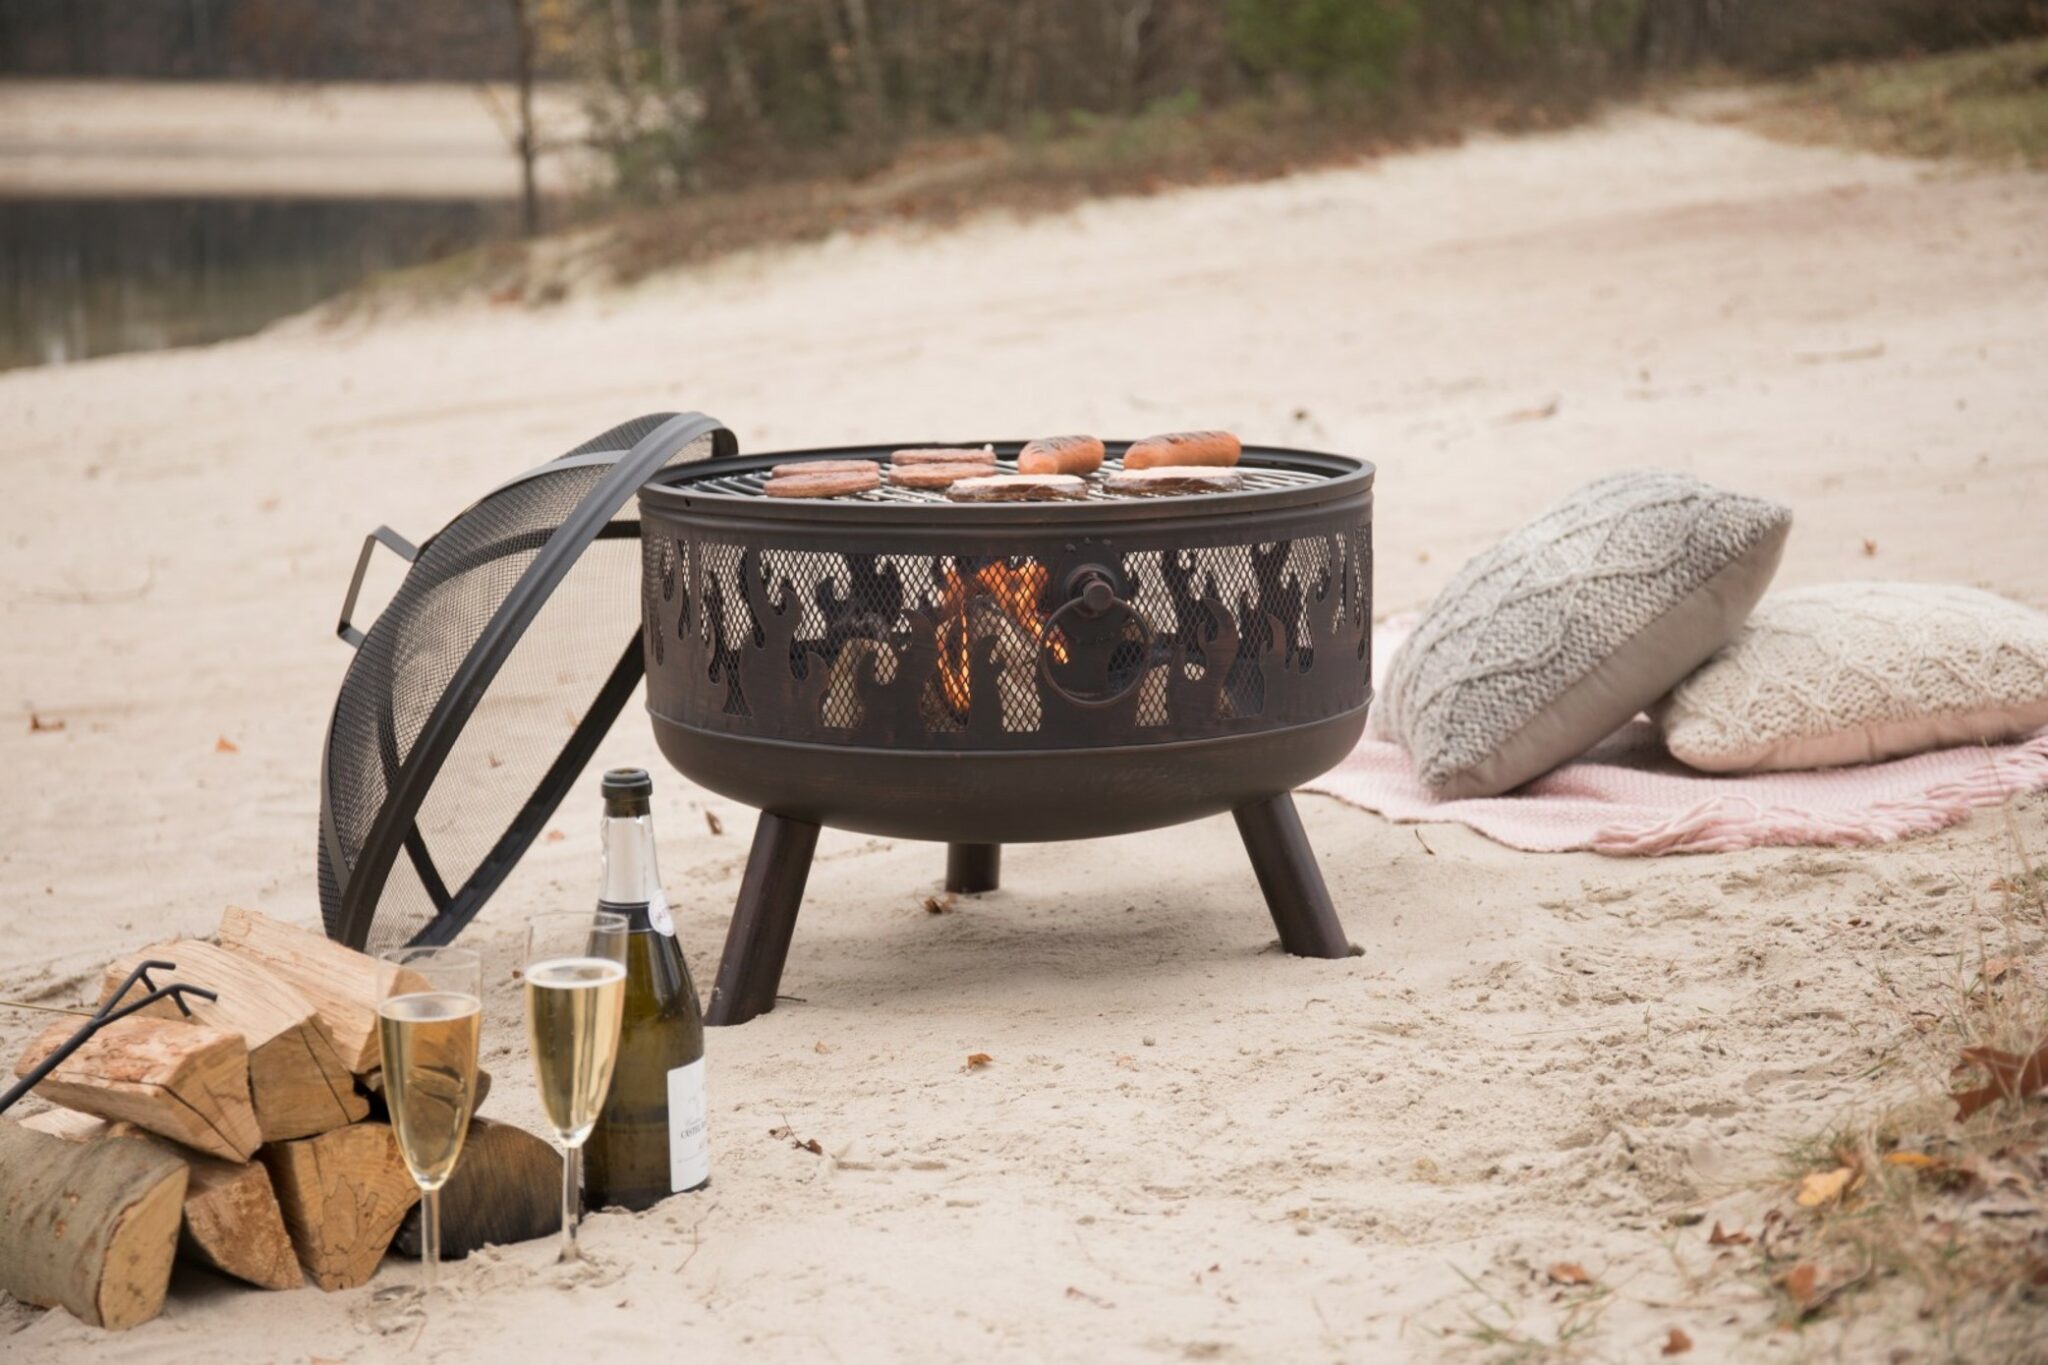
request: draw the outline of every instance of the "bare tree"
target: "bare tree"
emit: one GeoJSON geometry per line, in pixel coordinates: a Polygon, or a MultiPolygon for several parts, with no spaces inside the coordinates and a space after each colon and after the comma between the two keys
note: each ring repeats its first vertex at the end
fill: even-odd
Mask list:
{"type": "Polygon", "coordinates": [[[530,238],[539,234],[541,225],[537,175],[538,144],[533,107],[537,38],[532,0],[508,0],[512,13],[515,35],[516,124],[513,146],[520,162],[521,180],[521,216],[522,234],[530,238]]]}

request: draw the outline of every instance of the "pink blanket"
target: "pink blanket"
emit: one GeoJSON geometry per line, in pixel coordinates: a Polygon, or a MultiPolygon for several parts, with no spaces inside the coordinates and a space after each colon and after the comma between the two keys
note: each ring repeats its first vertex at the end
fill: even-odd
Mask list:
{"type": "MultiPolygon", "coordinates": [[[[2048,729],[2016,744],[1944,750],[1869,766],[1720,778],[1688,769],[1664,752],[1652,722],[1640,716],[1586,755],[1506,796],[1436,802],[1417,781],[1402,748],[1369,733],[1339,766],[1303,788],[1349,802],[1399,823],[1456,822],[1511,847],[1532,851],[1591,850],[1616,856],[1725,851],[1765,845],[1867,845],[1940,829],[1962,820],[1970,810],[2048,787],[2048,729]]],[[[1376,626],[1373,647],[1376,676],[1382,672],[1413,619],[1376,626]]]]}

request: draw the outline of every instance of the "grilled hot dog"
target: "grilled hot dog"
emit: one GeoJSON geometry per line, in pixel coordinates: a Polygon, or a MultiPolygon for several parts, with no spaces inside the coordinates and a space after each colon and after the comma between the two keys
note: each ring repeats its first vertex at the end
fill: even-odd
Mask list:
{"type": "Polygon", "coordinates": [[[1083,476],[1095,472],[1103,464],[1105,453],[1104,442],[1092,436],[1072,435],[1035,439],[1024,445],[1018,457],[1017,467],[1021,474],[1057,474],[1083,476]]]}
{"type": "Polygon", "coordinates": [[[1123,458],[1123,467],[1131,470],[1178,466],[1235,466],[1241,454],[1241,442],[1234,434],[1222,431],[1197,431],[1152,436],[1133,443],[1123,458]]]}

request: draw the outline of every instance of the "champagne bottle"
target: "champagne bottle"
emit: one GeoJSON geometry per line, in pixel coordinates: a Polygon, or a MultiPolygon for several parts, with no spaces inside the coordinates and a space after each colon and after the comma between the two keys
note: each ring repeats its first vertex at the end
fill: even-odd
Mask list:
{"type": "Polygon", "coordinates": [[[625,915],[629,921],[622,1028],[611,1088],[583,1152],[586,1207],[646,1208],[674,1193],[703,1188],[710,1182],[703,1024],[698,998],[673,933],[673,925],[658,876],[650,812],[651,778],[642,769],[613,769],[603,776],[603,876],[598,909],[625,915]]]}

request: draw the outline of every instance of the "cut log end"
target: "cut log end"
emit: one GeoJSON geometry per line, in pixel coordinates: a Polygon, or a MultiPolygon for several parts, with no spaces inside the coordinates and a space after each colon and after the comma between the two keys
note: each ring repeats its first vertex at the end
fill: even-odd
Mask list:
{"type": "MultiPolygon", "coordinates": [[[[247,1048],[240,1033],[178,1020],[159,1019],[145,1014],[126,1018],[102,1028],[36,1086],[35,1093],[51,1102],[113,1120],[125,1120],[207,1154],[245,1162],[262,1142],[249,1089],[247,1048]]],[[[24,1076],[75,1032],[75,1022],[64,1020],[34,1040],[15,1065],[15,1075],[24,1076]]]]}
{"type": "Polygon", "coordinates": [[[308,1278],[325,1291],[353,1288],[367,1281],[375,1271],[406,1213],[421,1197],[387,1124],[364,1122],[309,1138],[267,1146],[263,1152],[297,1257],[308,1278]]]}
{"type": "Polygon", "coordinates": [[[178,1243],[187,1179],[168,1176],[159,1180],[119,1216],[109,1234],[107,1266],[100,1279],[97,1296],[98,1324],[111,1330],[123,1330],[155,1318],[160,1313],[168,1288],[169,1273],[178,1243]]]}
{"type": "MultiPolygon", "coordinates": [[[[554,1234],[560,1230],[562,1159],[551,1143],[513,1125],[474,1117],[457,1168],[441,1192],[442,1252],[446,1260],[459,1260],[486,1244],[511,1244],[554,1234]]],[[[422,1210],[416,1205],[405,1217],[391,1250],[416,1260],[422,1255],[422,1210]]]]}
{"type": "Polygon", "coordinates": [[[184,1163],[188,1169],[178,1256],[264,1289],[296,1289],[305,1283],[267,1168],[259,1162],[240,1164],[209,1157],[159,1138],[127,1121],[111,1122],[73,1110],[51,1109],[22,1120],[22,1126],[78,1144],[126,1139],[146,1143],[184,1163]]]}
{"type": "Polygon", "coordinates": [[[63,1307],[90,1324],[120,1331],[147,1321],[161,1312],[177,1243],[188,1173],[183,1162],[142,1141],[89,1144],[68,1141],[9,1122],[0,1122],[0,1223],[8,1232],[0,1241],[0,1288],[26,1303],[63,1307]]]}

